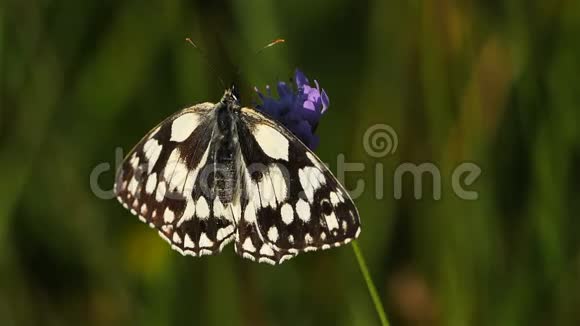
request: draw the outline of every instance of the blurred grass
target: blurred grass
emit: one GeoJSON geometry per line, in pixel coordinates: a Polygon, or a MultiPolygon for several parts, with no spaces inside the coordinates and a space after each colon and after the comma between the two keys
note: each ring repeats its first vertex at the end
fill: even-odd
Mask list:
{"type": "MultiPolygon", "coordinates": [[[[357,201],[363,225],[360,242],[392,325],[575,325],[580,323],[580,249],[578,241],[580,200],[580,130],[580,80],[580,3],[576,1],[323,1],[312,2],[213,1],[168,1],[156,3],[125,1],[52,2],[4,0],[0,5],[0,276],[0,325],[124,324],[301,325],[370,325],[379,323],[350,247],[303,255],[277,268],[242,261],[229,250],[218,256],[199,259],[184,258],[169,249],[165,243],[112,200],[99,200],[89,188],[89,174],[99,162],[114,164],[114,150],[119,145],[127,151],[152,126],[176,110],[198,102],[218,100],[223,90],[215,74],[183,40],[191,36],[206,52],[219,74],[229,81],[239,66],[246,104],[252,104],[251,89],[289,78],[297,66],[321,83],[330,95],[331,107],[318,130],[322,140],[318,155],[335,170],[337,153],[344,153],[347,162],[363,162],[365,171],[347,174],[347,186],[354,189],[357,180],[364,180],[367,191],[357,201]],[[394,201],[392,184],[394,168],[401,162],[432,162],[442,170],[442,200],[432,200],[427,186],[424,199],[415,201],[411,182],[404,182],[404,198],[394,201]],[[400,144],[396,153],[377,160],[366,154],[362,144],[363,132],[376,123],[387,123],[397,131],[400,144]],[[480,193],[477,201],[463,201],[453,195],[450,179],[454,167],[462,161],[476,162],[484,171],[472,188],[480,193]],[[384,199],[374,197],[376,163],[384,164],[384,199]],[[257,56],[251,53],[278,36],[288,41],[257,56]]],[[[100,185],[111,188],[113,171],[101,176],[100,185]]]]}

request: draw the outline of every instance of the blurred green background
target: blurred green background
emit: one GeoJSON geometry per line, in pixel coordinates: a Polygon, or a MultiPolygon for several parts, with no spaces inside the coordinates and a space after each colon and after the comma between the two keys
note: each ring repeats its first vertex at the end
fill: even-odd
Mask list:
{"type": "Polygon", "coordinates": [[[347,173],[346,186],[352,190],[360,179],[365,182],[365,192],[356,200],[364,227],[359,241],[392,325],[580,325],[580,250],[578,213],[580,204],[580,1],[348,1],[338,0],[316,1],[78,1],[2,0],[0,8],[0,325],[200,325],[374,325],[379,323],[350,245],[323,252],[304,254],[277,267],[241,260],[229,245],[221,255],[199,259],[181,256],[115,201],[100,199],[90,187],[89,176],[99,164],[108,163],[111,168],[100,175],[99,186],[108,191],[112,186],[116,147],[128,151],[152,126],[179,109],[203,101],[218,101],[223,91],[216,74],[230,81],[239,67],[245,105],[252,104],[251,88],[289,79],[297,66],[323,85],[332,103],[318,130],[322,141],[317,153],[335,170],[341,152],[347,161],[364,163],[365,171],[347,173]],[[434,200],[428,182],[421,200],[414,199],[412,179],[404,182],[403,199],[393,199],[393,171],[401,162],[433,162],[442,172],[442,199],[434,200]],[[398,134],[399,145],[395,153],[377,159],[366,154],[362,141],[365,130],[378,123],[391,125],[398,134]],[[479,191],[479,199],[467,202],[454,195],[451,185],[452,170],[463,161],[475,162],[483,173],[469,189],[479,191]],[[207,54],[217,73],[208,68],[201,55],[183,41],[190,36],[207,54]],[[256,56],[253,52],[279,36],[287,41],[256,56]],[[384,198],[376,199],[376,178],[383,180],[384,198]],[[385,167],[382,175],[375,170],[378,163],[385,167]]]}

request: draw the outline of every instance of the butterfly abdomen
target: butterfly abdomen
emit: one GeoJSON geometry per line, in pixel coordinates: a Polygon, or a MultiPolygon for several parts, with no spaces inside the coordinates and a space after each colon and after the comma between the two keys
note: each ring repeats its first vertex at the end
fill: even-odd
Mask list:
{"type": "Polygon", "coordinates": [[[216,108],[217,129],[217,138],[215,141],[216,146],[215,157],[215,169],[213,177],[216,187],[216,194],[223,204],[232,202],[234,196],[237,183],[237,177],[238,173],[236,164],[235,164],[238,152],[237,149],[239,147],[236,126],[236,122],[237,118],[232,109],[232,104],[223,102],[218,104],[216,108]]]}

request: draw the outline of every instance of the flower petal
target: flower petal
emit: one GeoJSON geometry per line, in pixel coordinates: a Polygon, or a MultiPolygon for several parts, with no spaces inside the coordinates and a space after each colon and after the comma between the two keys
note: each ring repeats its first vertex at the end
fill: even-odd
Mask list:
{"type": "Polygon", "coordinates": [[[315,111],[316,108],[315,107],[314,102],[313,102],[309,100],[308,100],[304,102],[303,107],[310,110],[315,111]]]}
{"type": "Polygon", "coordinates": [[[324,113],[328,108],[330,103],[329,101],[329,98],[324,89],[322,89],[321,95],[322,107],[322,111],[320,112],[324,113]]]}
{"type": "Polygon", "coordinates": [[[309,83],[308,78],[304,75],[306,74],[302,73],[299,69],[296,69],[295,73],[295,77],[294,77],[296,85],[298,88],[302,88],[304,85],[308,85],[309,83]]]}

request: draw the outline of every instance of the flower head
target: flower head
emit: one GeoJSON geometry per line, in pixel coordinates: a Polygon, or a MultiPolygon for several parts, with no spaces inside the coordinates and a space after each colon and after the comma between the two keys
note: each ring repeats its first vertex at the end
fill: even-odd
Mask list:
{"type": "Polygon", "coordinates": [[[266,86],[266,94],[261,93],[257,88],[255,89],[262,103],[257,105],[257,109],[267,114],[281,123],[291,131],[306,145],[313,150],[317,147],[319,140],[318,136],[314,134],[321,116],[328,109],[329,103],[329,99],[325,91],[319,87],[318,81],[314,80],[315,88],[310,84],[308,79],[300,70],[296,69],[294,79],[295,85],[283,82],[278,82],[277,86],[278,100],[271,95],[271,90],[270,86],[266,86]]]}

